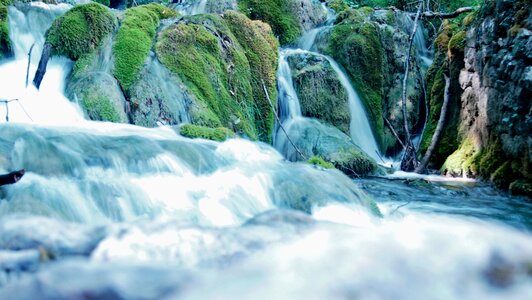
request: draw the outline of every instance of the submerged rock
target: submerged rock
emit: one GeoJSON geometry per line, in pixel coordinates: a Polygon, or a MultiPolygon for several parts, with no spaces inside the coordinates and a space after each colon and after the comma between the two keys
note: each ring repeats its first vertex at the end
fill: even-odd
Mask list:
{"type": "Polygon", "coordinates": [[[336,127],[346,134],[349,134],[350,122],[349,106],[347,93],[327,59],[321,56],[312,54],[300,54],[287,57],[292,71],[294,87],[298,95],[303,116],[318,119],[336,127]]]}
{"type": "MultiPolygon", "coordinates": [[[[297,118],[288,122],[284,125],[288,135],[295,145],[306,157],[319,156],[330,162],[338,169],[349,175],[355,176],[372,174],[378,171],[377,163],[352,142],[351,138],[336,128],[331,126],[325,125],[316,120],[303,118],[297,118]]],[[[276,142],[280,145],[282,152],[287,154],[287,158],[291,160],[296,160],[301,159],[298,153],[283,133],[278,135],[281,140],[276,142]]]]}

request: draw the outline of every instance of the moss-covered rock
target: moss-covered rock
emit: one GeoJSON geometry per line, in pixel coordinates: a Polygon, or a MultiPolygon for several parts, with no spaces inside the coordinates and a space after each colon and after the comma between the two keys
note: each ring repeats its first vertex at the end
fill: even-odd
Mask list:
{"type": "Polygon", "coordinates": [[[303,116],[319,119],[324,122],[334,126],[349,135],[350,125],[350,118],[348,98],[347,92],[340,82],[336,73],[327,59],[322,56],[310,54],[289,55],[288,59],[292,72],[294,86],[298,95],[303,116]]]}
{"type": "Polygon", "coordinates": [[[478,174],[478,169],[476,166],[477,155],[479,146],[472,138],[466,138],[462,143],[459,148],[453,154],[448,157],[442,167],[442,173],[449,175],[456,176],[473,176],[478,174]]]}
{"type": "Polygon", "coordinates": [[[250,65],[252,93],[255,106],[253,112],[257,129],[259,140],[271,142],[274,120],[273,112],[271,111],[270,104],[263,89],[263,83],[266,88],[273,105],[276,106],[277,96],[276,76],[278,53],[277,49],[279,45],[273,34],[270,26],[260,21],[253,21],[246,17],[242,14],[234,11],[226,11],[223,16],[224,19],[234,35],[244,50],[245,55],[250,65]]]}
{"type": "Polygon", "coordinates": [[[47,33],[46,39],[53,47],[54,54],[60,55],[64,55],[74,60],[76,60],[85,54],[91,53],[101,45],[103,41],[114,29],[116,25],[116,18],[112,12],[106,7],[98,3],[92,2],[90,3],[76,6],[67,12],[62,16],[56,19],[47,33]]]}
{"type": "Polygon", "coordinates": [[[234,133],[230,129],[222,127],[216,128],[212,128],[190,124],[186,124],[180,127],[180,135],[191,138],[200,138],[207,139],[215,141],[223,141],[234,136],[234,133]]]}
{"type": "Polygon", "coordinates": [[[155,51],[162,63],[181,79],[198,101],[189,111],[192,123],[212,127],[224,126],[253,139],[268,140],[273,124],[273,118],[262,87],[263,80],[272,97],[276,95],[274,91],[276,63],[276,44],[268,27],[261,23],[248,21],[243,15],[230,12],[223,16],[208,14],[186,17],[165,29],[159,36],[155,51]],[[236,36],[230,29],[235,28],[236,36]]]}
{"type": "Polygon", "coordinates": [[[333,169],[334,167],[334,165],[332,163],[325,161],[322,157],[318,156],[311,156],[307,161],[307,163],[321,167],[325,169],[333,169]]]}
{"type": "Polygon", "coordinates": [[[249,17],[255,20],[261,20],[271,25],[275,34],[283,45],[295,42],[299,37],[303,31],[314,27],[325,20],[326,16],[326,12],[321,7],[318,1],[308,0],[272,0],[268,1],[258,0],[239,0],[239,9],[249,17]]]}
{"type": "Polygon", "coordinates": [[[8,12],[8,7],[12,2],[12,0],[0,0],[0,59],[12,55],[11,41],[10,40],[9,35],[8,12]]]}
{"type": "MultiPolygon", "coordinates": [[[[436,50],[434,62],[427,72],[427,93],[430,105],[429,117],[421,143],[420,152],[424,153],[430,144],[439,119],[445,90],[444,72],[448,73],[451,81],[449,92],[450,97],[445,126],[441,135],[438,146],[435,150],[431,159],[431,165],[436,168],[440,168],[444,163],[447,157],[455,152],[466,138],[460,136],[459,131],[462,87],[459,82],[460,73],[464,66],[464,56],[465,34],[458,26],[459,22],[444,21],[442,29],[435,40],[434,45],[436,50]]],[[[458,150],[460,154],[462,150],[458,150]]]]}
{"type": "Polygon", "coordinates": [[[341,17],[341,22],[332,29],[329,44],[328,53],[346,69],[349,76],[365,104],[372,127],[375,131],[379,144],[382,145],[382,139],[384,128],[382,105],[381,101],[384,96],[384,63],[383,59],[384,55],[384,50],[379,38],[379,31],[375,23],[365,21],[367,14],[359,10],[350,10],[341,17]]]}
{"type": "Polygon", "coordinates": [[[532,183],[531,181],[521,180],[517,180],[513,182],[510,185],[509,190],[510,188],[510,193],[515,196],[526,196],[530,197],[532,194],[532,183]]]}
{"type": "MultiPolygon", "coordinates": [[[[375,161],[358,148],[352,141],[351,138],[336,128],[331,126],[325,125],[314,119],[303,118],[293,121],[285,126],[288,135],[299,151],[306,157],[318,156],[331,163],[338,169],[350,176],[361,176],[371,174],[378,172],[378,167],[375,161]]],[[[288,159],[295,161],[303,159],[284,135],[279,135],[280,140],[276,142],[277,146],[287,155],[288,159]]]]}
{"type": "Polygon", "coordinates": [[[126,92],[138,78],[138,75],[144,63],[153,44],[157,28],[161,19],[173,17],[177,15],[176,11],[155,3],[152,3],[127,9],[124,15],[113,46],[113,52],[115,59],[115,63],[113,72],[123,88],[126,92]]]}
{"type": "Polygon", "coordinates": [[[78,102],[85,112],[87,117],[92,120],[127,123],[128,119],[125,112],[126,100],[117,81],[111,73],[112,64],[110,63],[111,57],[112,37],[110,36],[103,43],[101,47],[92,53],[82,55],[76,62],[72,72],[67,81],[66,93],[69,98],[78,102]]]}

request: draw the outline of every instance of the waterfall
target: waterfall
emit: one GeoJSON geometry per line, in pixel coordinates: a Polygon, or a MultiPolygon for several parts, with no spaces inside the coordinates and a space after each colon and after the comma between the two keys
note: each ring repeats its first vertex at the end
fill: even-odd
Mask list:
{"type": "Polygon", "coordinates": [[[83,118],[78,106],[70,101],[63,95],[65,78],[71,68],[72,62],[64,57],[55,57],[51,60],[40,91],[33,86],[32,81],[40,56],[44,42],[44,35],[54,19],[68,10],[71,6],[66,4],[50,5],[39,2],[31,2],[30,4],[18,7],[10,6],[8,12],[10,35],[14,51],[14,57],[0,65],[0,81],[2,85],[0,92],[0,100],[19,99],[6,105],[2,104],[0,108],[0,123],[4,121],[9,109],[9,120],[13,122],[32,122],[55,125],[75,124],[81,122],[83,118]],[[28,54],[33,44],[29,73],[29,83],[26,88],[26,82],[28,54]]]}
{"type": "MultiPolygon", "coordinates": [[[[355,144],[360,147],[363,151],[376,160],[379,160],[379,149],[369,123],[369,120],[363,106],[362,101],[354,89],[347,76],[337,63],[330,57],[314,52],[298,49],[285,49],[280,51],[278,73],[278,99],[280,110],[279,114],[281,121],[285,127],[290,127],[297,119],[301,118],[301,110],[298,96],[294,87],[292,79],[292,72],[287,60],[289,56],[306,54],[315,55],[325,58],[330,64],[335,73],[336,73],[341,84],[348,94],[348,101],[351,119],[350,126],[350,136],[355,144]]],[[[276,136],[274,139],[274,144],[278,150],[283,151],[285,143],[284,132],[280,130],[276,130],[276,136]]]]}
{"type": "Polygon", "coordinates": [[[208,0],[181,0],[171,5],[171,6],[182,14],[185,15],[194,15],[206,13],[206,7],[208,0]]]}
{"type": "MultiPolygon", "coordinates": [[[[425,38],[425,31],[422,20],[419,20],[417,29],[415,34],[413,43],[415,47],[418,54],[418,59],[427,67],[431,65],[433,61],[433,54],[431,50],[429,50],[427,46],[428,44],[425,38]]],[[[403,29],[407,35],[411,35],[414,25],[414,21],[411,16],[407,13],[399,13],[399,19],[402,23],[403,29]]]]}
{"type": "MultiPolygon", "coordinates": [[[[23,181],[0,191],[0,217],[23,213],[44,216],[66,221],[101,224],[112,222],[171,217],[198,224],[213,226],[238,225],[257,214],[278,207],[301,207],[303,200],[306,211],[311,211],[314,205],[330,201],[347,203],[360,202],[361,207],[369,208],[368,199],[356,189],[347,177],[338,172],[325,173],[308,165],[295,165],[285,162],[277,152],[268,146],[238,139],[221,143],[183,138],[172,129],[167,127],[148,129],[131,125],[85,121],[74,104],[63,95],[66,75],[70,72],[72,63],[64,58],[53,58],[40,90],[24,86],[27,53],[34,42],[36,49],[42,47],[45,32],[55,18],[71,7],[33,3],[9,9],[11,37],[16,49],[15,58],[0,65],[1,89],[2,97],[19,97],[21,104],[31,117],[32,121],[22,112],[10,106],[10,123],[0,124],[0,175],[15,169],[27,169],[23,181]],[[320,184],[311,183],[314,176],[323,177],[320,184]]],[[[96,65],[105,68],[107,54],[96,65]]],[[[39,58],[36,54],[32,59],[32,70],[39,58]]],[[[107,47],[102,52],[110,51],[107,47]]]]}

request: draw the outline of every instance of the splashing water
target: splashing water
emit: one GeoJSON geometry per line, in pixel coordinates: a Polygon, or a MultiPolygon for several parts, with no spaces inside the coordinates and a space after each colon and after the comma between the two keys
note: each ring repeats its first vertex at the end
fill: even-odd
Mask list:
{"type": "MultiPolygon", "coordinates": [[[[532,293],[532,244],[529,206],[520,199],[504,197],[470,183],[465,187],[421,182],[368,179],[354,183],[338,171],[326,171],[303,164],[287,163],[272,147],[235,138],[223,143],[185,139],[168,127],[148,129],[135,126],[83,121],[76,109],[59,116],[60,108],[72,105],[62,94],[65,76],[70,71],[70,62],[53,59],[58,63],[56,78],[47,73],[41,89],[22,100],[36,122],[29,122],[13,108],[17,122],[0,124],[0,173],[24,167],[28,172],[18,184],[0,187],[0,299],[79,299],[87,297],[121,299],[436,299],[524,299],[532,293]],[[374,203],[363,190],[368,190],[376,200],[385,217],[379,218],[374,203]],[[48,109],[40,116],[37,101],[48,109]],[[465,209],[472,195],[480,195],[465,209]],[[504,206],[505,200],[515,206],[504,206]],[[52,127],[47,124],[70,125],[52,127]]],[[[38,3],[27,9],[10,7],[9,16],[12,23],[19,12],[26,15],[10,27],[32,36],[12,33],[15,46],[22,46],[13,60],[1,62],[0,77],[25,73],[27,53],[33,42],[42,38],[53,18],[30,30],[20,31],[29,21],[39,22],[51,13],[63,13],[64,7],[38,3]]],[[[14,89],[2,79],[0,93],[11,92],[5,96],[19,97],[27,91],[23,86],[14,89]]]]}
{"type": "MultiPolygon", "coordinates": [[[[378,161],[380,152],[371,128],[361,100],[351,84],[346,74],[334,60],[327,56],[317,53],[299,49],[285,49],[280,52],[280,57],[278,75],[278,81],[280,116],[281,121],[285,122],[296,119],[301,117],[301,110],[299,100],[292,81],[292,72],[287,60],[289,56],[294,55],[307,55],[305,54],[316,55],[325,58],[329,63],[336,74],[343,88],[347,91],[350,114],[351,118],[350,127],[350,135],[354,143],[358,146],[371,157],[378,161]]],[[[277,131],[279,136],[285,133],[277,131]]],[[[282,138],[276,138],[278,142],[282,138]]]]}
{"type": "Polygon", "coordinates": [[[2,85],[0,92],[0,99],[18,99],[18,101],[10,102],[8,108],[4,104],[0,108],[0,123],[4,121],[9,109],[9,120],[13,122],[24,122],[28,123],[35,122],[40,124],[59,125],[76,124],[84,119],[78,107],[63,96],[65,78],[73,63],[64,57],[56,57],[51,60],[40,91],[35,88],[32,83],[44,42],[44,33],[50,26],[52,21],[71,7],[65,4],[57,5],[49,5],[39,2],[33,2],[29,5],[18,8],[13,6],[9,7],[9,15],[10,37],[13,42],[14,58],[0,65],[0,81],[2,85]],[[29,73],[27,72],[28,54],[33,44],[29,73]],[[28,85],[26,88],[26,77],[28,73],[28,85]]]}

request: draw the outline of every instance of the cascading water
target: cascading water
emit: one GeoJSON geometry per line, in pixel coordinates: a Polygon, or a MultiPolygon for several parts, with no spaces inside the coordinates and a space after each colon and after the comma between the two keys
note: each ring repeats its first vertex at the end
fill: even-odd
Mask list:
{"type": "MultiPolygon", "coordinates": [[[[292,73],[287,59],[292,55],[303,55],[307,54],[314,55],[325,58],[329,63],[336,74],[341,84],[347,92],[351,119],[350,126],[350,135],[354,143],[360,147],[365,152],[376,160],[379,160],[379,149],[374,136],[362,103],[362,101],[352,86],[346,74],[332,58],[318,53],[299,49],[285,49],[280,52],[278,75],[278,82],[280,114],[281,122],[286,123],[287,127],[292,126],[301,116],[301,110],[298,97],[292,82],[292,73]]],[[[283,142],[277,145],[279,150],[284,148],[285,140],[282,136],[284,132],[277,130],[277,136],[282,135],[274,140],[283,142]]]]}
{"type": "MultiPolygon", "coordinates": [[[[532,293],[530,270],[532,252],[530,204],[518,198],[503,197],[491,189],[468,182],[429,183],[430,177],[406,181],[385,179],[354,182],[336,170],[326,171],[303,164],[287,163],[272,147],[236,138],[223,143],[184,139],[168,127],[148,129],[135,126],[83,121],[75,109],[66,116],[59,116],[60,107],[72,105],[61,93],[71,64],[54,58],[60,77],[47,72],[40,91],[34,91],[22,100],[35,122],[28,121],[14,109],[16,122],[0,124],[0,174],[17,168],[27,168],[23,179],[14,185],[0,187],[0,299],[217,299],[472,299],[523,299],[532,293]],[[378,217],[377,207],[361,189],[371,191],[385,217],[378,217]],[[48,110],[40,116],[36,101],[42,101],[48,110]]],[[[40,38],[53,19],[44,17],[64,6],[32,4],[8,11],[12,27],[43,21],[43,25],[26,31],[40,38]]],[[[0,77],[25,73],[29,47],[25,46],[14,60],[1,62],[0,77]]],[[[11,91],[6,97],[18,97],[27,92],[23,85],[19,90],[11,89],[11,81],[1,80],[0,92],[11,91]]],[[[24,38],[31,45],[35,39],[11,30],[13,42],[19,46],[24,38]]],[[[289,70],[284,69],[288,87],[289,70]]]]}
{"type": "Polygon", "coordinates": [[[0,108],[0,122],[4,121],[9,109],[9,120],[13,122],[35,122],[41,124],[73,124],[84,120],[77,106],[69,101],[63,94],[65,78],[72,64],[68,59],[61,57],[53,58],[50,63],[40,91],[33,86],[32,81],[37,66],[44,41],[44,34],[56,17],[68,10],[71,6],[66,4],[56,5],[49,5],[39,2],[33,2],[29,5],[17,7],[13,6],[9,7],[9,15],[10,37],[13,42],[14,57],[0,65],[0,82],[4,83],[0,91],[0,99],[6,100],[19,99],[10,103],[8,108],[2,104],[0,108]],[[28,54],[33,45],[31,60],[28,73],[28,54]],[[29,73],[28,84],[26,87],[26,78],[29,73]]]}

